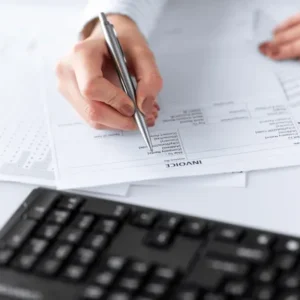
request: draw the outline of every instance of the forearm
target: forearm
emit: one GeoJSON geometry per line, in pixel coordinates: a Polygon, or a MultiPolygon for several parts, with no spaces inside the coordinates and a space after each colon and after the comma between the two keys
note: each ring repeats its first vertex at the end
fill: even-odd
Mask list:
{"type": "Polygon", "coordinates": [[[167,0],[90,0],[84,11],[83,15],[82,24],[82,28],[85,28],[82,32],[83,38],[89,36],[97,23],[97,17],[100,12],[104,12],[110,14],[121,14],[126,16],[132,19],[138,26],[143,35],[147,38],[149,37],[154,28],[167,0]]]}

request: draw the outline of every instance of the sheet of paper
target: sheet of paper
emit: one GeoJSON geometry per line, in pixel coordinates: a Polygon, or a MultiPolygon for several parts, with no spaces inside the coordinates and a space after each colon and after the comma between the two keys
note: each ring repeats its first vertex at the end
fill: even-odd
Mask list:
{"type": "Polygon", "coordinates": [[[89,128],[57,93],[53,87],[53,79],[47,77],[47,103],[50,120],[51,133],[58,171],[57,176],[59,187],[70,188],[95,184],[147,180],[163,178],[228,173],[300,164],[300,158],[287,156],[279,161],[275,158],[278,153],[298,151],[299,137],[299,130],[291,112],[286,104],[284,93],[276,76],[266,68],[260,66],[260,56],[252,44],[245,44],[238,47],[203,47],[194,52],[164,54],[157,58],[165,83],[161,98],[161,113],[156,126],[150,130],[155,152],[149,153],[138,132],[107,131],[101,132],[89,128]],[[180,64],[173,62],[185,62],[180,64]]]}
{"type": "MultiPolygon", "coordinates": [[[[0,180],[7,181],[13,181],[55,187],[54,167],[50,148],[49,141],[40,90],[41,86],[40,81],[40,71],[33,55],[26,55],[17,57],[6,55],[0,58],[1,62],[0,79],[1,77],[1,93],[0,128],[0,180]]],[[[128,183],[115,186],[94,187],[91,192],[125,196],[129,188],[128,183]]]]}

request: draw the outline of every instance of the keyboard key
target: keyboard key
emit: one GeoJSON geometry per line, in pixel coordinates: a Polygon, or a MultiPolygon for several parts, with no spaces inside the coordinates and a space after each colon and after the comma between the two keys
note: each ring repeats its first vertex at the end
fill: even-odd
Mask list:
{"type": "Polygon", "coordinates": [[[157,267],[154,271],[153,276],[160,282],[164,281],[169,282],[175,280],[177,274],[176,271],[170,268],[164,267],[157,267]]]}
{"type": "Polygon", "coordinates": [[[114,271],[119,271],[123,269],[125,267],[126,263],[126,259],[122,257],[118,256],[112,256],[108,258],[106,264],[108,268],[114,271]]]}
{"type": "Polygon", "coordinates": [[[216,259],[213,258],[209,259],[203,259],[203,261],[206,265],[208,268],[223,272],[230,275],[235,276],[245,276],[249,273],[250,267],[248,264],[236,262],[231,261],[223,259],[216,259]]]}
{"type": "Polygon", "coordinates": [[[133,293],[135,292],[140,288],[141,284],[141,280],[140,278],[130,277],[124,277],[122,278],[121,278],[118,284],[118,288],[123,289],[131,293],[133,293]]]}
{"type": "Polygon", "coordinates": [[[275,268],[271,267],[267,267],[265,268],[259,269],[254,275],[254,280],[263,284],[270,284],[274,282],[278,274],[277,270],[275,268]]]}
{"type": "Polygon", "coordinates": [[[271,234],[267,233],[256,233],[250,232],[252,233],[248,233],[242,243],[250,246],[257,247],[257,246],[269,248],[274,244],[275,240],[275,236],[271,234]]]}
{"type": "Polygon", "coordinates": [[[60,201],[59,202],[57,206],[59,208],[64,210],[68,210],[73,211],[77,209],[83,202],[84,200],[80,197],[68,197],[70,198],[66,198],[60,201]]]}
{"type": "Polygon", "coordinates": [[[25,270],[28,271],[31,269],[37,260],[37,257],[33,255],[25,255],[25,254],[17,257],[15,261],[13,262],[13,266],[19,269],[25,270]]]}
{"type": "Polygon", "coordinates": [[[147,228],[151,228],[154,224],[158,216],[157,212],[151,211],[139,212],[135,213],[133,220],[132,219],[132,224],[139,227],[147,228]]]}
{"type": "Polygon", "coordinates": [[[92,215],[81,215],[77,216],[73,224],[74,226],[84,231],[88,230],[92,225],[95,220],[95,217],[92,215]]]}
{"type": "Polygon", "coordinates": [[[84,300],[100,300],[104,299],[105,294],[105,290],[101,287],[92,285],[87,287],[86,288],[83,296],[84,300]]]}
{"type": "Polygon", "coordinates": [[[105,249],[108,243],[108,238],[106,234],[101,234],[101,233],[99,234],[90,234],[84,242],[84,246],[88,247],[86,248],[91,248],[99,253],[99,251],[101,251],[105,249]]]}
{"type": "Polygon", "coordinates": [[[283,293],[276,299],[281,300],[300,300],[300,292],[295,291],[293,292],[294,291],[290,292],[283,293]]]}
{"type": "Polygon", "coordinates": [[[122,220],[128,215],[129,211],[129,210],[126,206],[119,204],[115,204],[111,202],[99,202],[98,200],[94,201],[89,200],[84,204],[81,210],[82,212],[87,213],[99,215],[104,217],[113,219],[122,220]]]}
{"type": "Polygon", "coordinates": [[[45,239],[50,240],[54,239],[57,235],[60,229],[61,228],[57,225],[53,225],[47,224],[45,225],[43,225],[38,231],[36,235],[41,238],[45,239]]]}
{"type": "Polygon", "coordinates": [[[162,230],[156,230],[154,231],[149,233],[146,240],[146,244],[154,247],[161,248],[165,247],[170,245],[172,240],[172,234],[170,231],[162,230]]]}
{"type": "Polygon", "coordinates": [[[46,249],[48,245],[48,241],[41,239],[34,238],[30,240],[29,240],[28,244],[25,248],[24,252],[28,254],[32,254],[37,256],[42,254],[46,249]]]}
{"type": "Polygon", "coordinates": [[[182,220],[182,218],[178,216],[166,215],[160,219],[160,220],[157,225],[158,228],[163,229],[170,230],[172,231],[177,229],[177,228],[180,224],[182,220]]]}
{"type": "Polygon", "coordinates": [[[163,297],[166,293],[168,289],[168,285],[161,283],[151,283],[151,282],[147,284],[146,285],[144,288],[144,293],[145,293],[152,296],[159,297],[163,297]]]}
{"type": "Polygon", "coordinates": [[[274,266],[281,270],[288,271],[292,269],[295,265],[297,261],[297,257],[293,255],[289,254],[282,254],[277,256],[274,262],[274,266]]]}
{"type": "Polygon", "coordinates": [[[140,277],[146,276],[151,268],[152,267],[148,264],[144,262],[136,261],[134,261],[129,264],[126,272],[129,274],[134,275],[140,277]]]}
{"type": "Polygon", "coordinates": [[[191,237],[200,237],[204,232],[206,228],[206,222],[201,220],[189,220],[191,221],[186,221],[183,225],[180,231],[183,235],[191,237]]]}
{"type": "Polygon", "coordinates": [[[264,287],[259,287],[255,289],[254,294],[254,298],[258,300],[272,300],[275,295],[275,289],[271,286],[262,286],[264,287]]]}
{"type": "Polygon", "coordinates": [[[108,296],[107,300],[130,300],[132,299],[131,294],[126,292],[121,292],[121,291],[119,292],[113,292],[108,296]]]}
{"type": "Polygon", "coordinates": [[[116,272],[105,270],[107,271],[98,272],[95,276],[93,281],[99,285],[106,287],[111,286],[114,282],[116,278],[117,274],[118,273],[114,273],[116,272]]]}
{"type": "Polygon", "coordinates": [[[218,240],[220,240],[230,242],[237,242],[240,238],[242,236],[243,230],[239,228],[231,227],[224,227],[217,230],[215,238],[218,240]]]}
{"type": "Polygon", "coordinates": [[[19,248],[27,239],[35,227],[36,225],[36,221],[32,220],[22,220],[17,223],[13,229],[9,231],[8,235],[5,236],[4,241],[5,239],[5,244],[9,247],[15,249],[19,248]]]}
{"type": "Polygon", "coordinates": [[[59,210],[55,210],[51,212],[48,218],[48,222],[53,223],[60,225],[64,225],[68,220],[70,216],[70,212],[69,211],[59,210]]]}
{"type": "Polygon", "coordinates": [[[277,251],[288,252],[298,254],[300,253],[300,241],[299,241],[295,239],[282,239],[277,243],[276,248],[277,251]]]}
{"type": "Polygon", "coordinates": [[[27,218],[39,221],[39,220],[43,219],[50,210],[51,208],[55,203],[55,201],[53,197],[41,197],[34,201],[34,202],[31,206],[29,211],[27,214],[27,218]]]}
{"type": "Polygon", "coordinates": [[[202,300],[225,300],[228,298],[224,295],[212,293],[209,292],[209,293],[204,294],[202,300]]]}
{"type": "Polygon", "coordinates": [[[280,287],[284,289],[299,289],[300,287],[300,274],[296,273],[293,273],[289,274],[284,274],[280,277],[278,282],[280,287]]]}
{"type": "Polygon", "coordinates": [[[9,249],[0,249],[0,266],[3,266],[9,263],[10,260],[14,254],[13,250],[9,249]]]}
{"type": "Polygon", "coordinates": [[[63,273],[63,277],[70,280],[75,281],[81,280],[84,276],[86,272],[86,268],[84,266],[74,265],[68,265],[63,273]]]}
{"type": "Polygon", "coordinates": [[[181,288],[175,292],[175,294],[171,297],[174,298],[176,300],[198,300],[200,295],[199,289],[195,287],[183,287],[181,288]]]}
{"type": "Polygon", "coordinates": [[[87,248],[79,248],[75,253],[73,256],[74,261],[79,264],[84,265],[89,265],[94,262],[94,261],[96,257],[96,253],[92,250],[87,248]]]}
{"type": "Polygon", "coordinates": [[[119,225],[117,221],[113,220],[104,219],[97,222],[94,228],[94,231],[104,233],[108,235],[113,235],[115,234],[117,230],[119,225]]]}
{"type": "Polygon", "coordinates": [[[219,255],[230,258],[235,259],[240,259],[254,263],[261,264],[265,263],[268,261],[269,257],[269,251],[265,249],[256,248],[232,244],[228,244],[220,242],[213,242],[208,245],[208,249],[207,250],[209,255],[219,255]]]}
{"type": "Polygon", "coordinates": [[[145,296],[142,295],[138,296],[132,299],[137,300],[156,300],[157,298],[149,296],[145,296]]]}
{"type": "Polygon", "coordinates": [[[64,260],[68,258],[73,249],[73,247],[71,245],[67,244],[56,244],[52,250],[50,256],[53,258],[60,260],[64,260]]]}
{"type": "Polygon", "coordinates": [[[84,232],[80,229],[76,228],[67,228],[67,229],[63,231],[61,235],[60,235],[58,239],[64,242],[74,244],[78,244],[81,240],[83,236],[84,232]]]}
{"type": "Polygon", "coordinates": [[[230,296],[240,297],[245,295],[247,291],[248,287],[248,286],[247,282],[243,281],[231,281],[226,284],[224,289],[226,294],[227,294],[230,296]]]}
{"type": "Polygon", "coordinates": [[[45,259],[38,265],[37,270],[38,273],[48,276],[55,276],[61,267],[62,263],[62,261],[55,259],[45,259]]]}

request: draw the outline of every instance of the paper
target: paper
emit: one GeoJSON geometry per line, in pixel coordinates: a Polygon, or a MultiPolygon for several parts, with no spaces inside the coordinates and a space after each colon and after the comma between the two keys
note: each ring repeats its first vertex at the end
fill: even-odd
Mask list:
{"type": "Polygon", "coordinates": [[[154,147],[154,153],[149,153],[138,132],[106,131],[97,131],[90,128],[80,119],[75,111],[53,89],[52,79],[47,77],[45,81],[48,83],[47,104],[49,112],[51,133],[58,170],[57,175],[58,185],[62,188],[70,188],[95,184],[104,184],[165,178],[238,172],[300,164],[300,157],[286,157],[278,162],[275,156],[284,151],[296,151],[300,136],[293,116],[286,104],[285,96],[277,79],[272,72],[260,66],[260,56],[252,44],[245,44],[238,47],[203,47],[194,52],[182,53],[178,52],[160,56],[157,58],[165,83],[165,87],[161,95],[161,113],[156,126],[150,130],[154,147]],[[185,62],[180,64],[173,62],[185,62]]]}
{"type": "MultiPolygon", "coordinates": [[[[50,147],[40,90],[41,86],[40,81],[40,71],[34,57],[30,55],[15,57],[8,55],[1,59],[1,64],[0,77],[3,79],[1,85],[0,135],[0,180],[22,182],[32,184],[55,187],[54,167],[50,147]]],[[[124,196],[127,194],[129,187],[128,183],[117,186],[94,187],[92,191],[94,193],[114,194],[124,196]]]]}

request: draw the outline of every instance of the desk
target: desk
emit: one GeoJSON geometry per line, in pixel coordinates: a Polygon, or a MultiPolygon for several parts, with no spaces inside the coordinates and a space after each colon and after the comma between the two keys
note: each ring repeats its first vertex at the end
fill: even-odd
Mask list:
{"type": "MultiPolygon", "coordinates": [[[[300,208],[299,183],[300,177],[300,167],[281,170],[271,170],[249,174],[249,181],[247,189],[232,188],[206,188],[196,191],[188,191],[184,190],[180,187],[168,188],[159,188],[133,187],[128,198],[112,197],[110,199],[136,204],[190,214],[198,216],[266,229],[300,236],[300,220],[299,216],[300,208]]],[[[4,183],[0,184],[1,198],[0,225],[1,227],[4,223],[34,187],[20,184],[4,183]]]]}

